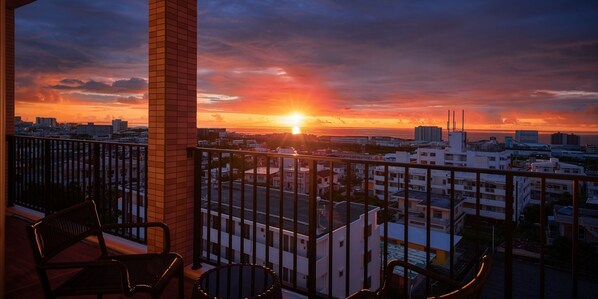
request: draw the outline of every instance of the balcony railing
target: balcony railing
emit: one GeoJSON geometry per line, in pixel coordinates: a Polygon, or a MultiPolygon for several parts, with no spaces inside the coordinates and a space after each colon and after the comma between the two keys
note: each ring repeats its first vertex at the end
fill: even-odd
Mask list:
{"type": "MultiPolygon", "coordinates": [[[[423,267],[440,271],[456,279],[462,279],[470,274],[475,265],[474,261],[485,252],[494,252],[493,246],[499,249],[496,258],[504,261],[504,273],[501,297],[512,298],[514,291],[513,273],[515,241],[523,209],[530,201],[530,188],[522,188],[522,184],[530,184],[530,178],[538,178],[544,187],[548,179],[571,180],[575,186],[570,203],[573,215],[570,259],[566,266],[573,283],[567,293],[576,299],[580,274],[579,208],[586,196],[586,183],[598,181],[596,177],[565,175],[375,161],[204,148],[194,148],[196,200],[194,263],[198,267],[201,263],[218,264],[232,262],[249,262],[267,265],[279,274],[286,288],[314,297],[342,298],[362,288],[377,288],[384,278],[379,269],[392,258],[411,259],[423,258],[423,267]],[[426,211],[423,244],[416,244],[423,236],[412,235],[409,218],[414,209],[408,206],[409,200],[404,200],[401,210],[411,212],[391,215],[396,209],[390,201],[389,187],[398,177],[409,178],[409,171],[425,172],[426,211]],[[433,248],[434,223],[430,213],[432,199],[440,190],[450,197],[449,242],[444,254],[440,248],[433,248]],[[455,184],[465,181],[472,188],[474,208],[461,209],[468,214],[465,232],[458,233],[455,226],[461,215],[456,215],[455,200],[464,196],[455,184]],[[331,171],[326,172],[335,188],[322,189],[318,184],[318,177],[322,170],[330,170],[339,163],[345,164],[346,176],[354,175],[353,169],[364,169],[362,177],[335,182],[331,171]],[[487,181],[494,184],[498,179],[506,190],[495,188],[495,199],[483,199],[484,185],[487,181]],[[431,185],[432,171],[450,179],[442,191],[431,185]],[[493,240],[486,239],[494,225],[499,228],[493,240]],[[299,181],[298,176],[309,172],[308,180],[299,181]],[[398,239],[395,225],[400,222],[401,233],[398,239]],[[371,182],[375,172],[378,182],[371,185],[365,182],[371,182]],[[446,262],[439,261],[441,255],[446,255],[446,262]]],[[[547,201],[541,192],[539,224],[536,230],[539,246],[537,284],[524,287],[536,289],[536,296],[542,298],[556,286],[546,285],[547,251],[547,201]]],[[[432,294],[437,287],[425,280],[419,288],[422,294],[432,294]]],[[[399,292],[406,294],[412,286],[408,283],[402,283],[399,292]]],[[[412,277],[406,270],[398,273],[398,277],[412,277]]],[[[408,189],[404,197],[410,198],[408,189]]]]}
{"type": "MultiPolygon", "coordinates": [[[[487,252],[494,253],[501,271],[499,297],[511,298],[523,287],[541,299],[558,288],[567,288],[567,295],[576,298],[580,289],[578,281],[592,271],[589,264],[580,260],[586,242],[580,239],[580,232],[585,241],[598,232],[582,215],[592,215],[584,201],[598,181],[597,177],[403,163],[203,148],[192,148],[195,167],[195,197],[194,236],[193,265],[247,262],[266,265],[278,273],[286,288],[311,297],[343,298],[362,288],[378,288],[385,277],[380,268],[393,258],[403,259],[460,280],[469,276],[478,257],[487,252]],[[520,249],[515,246],[531,230],[521,231],[526,222],[521,216],[523,207],[530,202],[531,188],[525,188],[534,179],[541,181],[538,225],[531,228],[537,240],[535,255],[537,279],[532,285],[522,286],[513,279],[520,249]],[[547,234],[552,224],[547,221],[552,203],[546,199],[547,181],[553,179],[572,181],[571,199],[564,195],[562,200],[568,208],[563,230],[570,239],[569,251],[563,260],[555,260],[547,234]],[[425,227],[410,225],[409,216],[416,211],[408,206],[411,190],[406,190],[401,214],[391,202],[390,186],[400,182],[409,185],[409,172],[425,175],[425,227]],[[445,246],[439,245],[432,215],[433,198],[438,192],[450,198],[448,232],[445,246]],[[563,268],[571,284],[548,284],[546,273],[555,267],[563,268]],[[484,185],[498,182],[505,188],[490,199],[484,197],[484,185]],[[344,177],[329,171],[339,164],[344,164],[344,177]],[[467,206],[457,210],[455,202],[465,196],[467,206]],[[466,224],[460,232],[456,226],[464,216],[466,224]],[[447,179],[447,185],[432,184],[441,177],[447,179]],[[455,184],[473,186],[473,190],[463,190],[455,184]],[[372,181],[375,172],[378,183],[372,181]]],[[[9,198],[11,203],[48,213],[78,200],[89,198],[96,200],[105,221],[131,222],[145,221],[146,202],[147,145],[24,137],[9,137],[9,198]]],[[[438,286],[429,281],[418,279],[403,269],[396,273],[400,293],[436,294],[438,286]]],[[[117,231],[117,235],[145,243],[145,231],[117,231]]]]}
{"type": "MultiPolygon", "coordinates": [[[[147,145],[99,142],[93,141],[15,136],[8,136],[9,168],[8,177],[9,204],[21,206],[47,214],[86,199],[95,199],[102,222],[107,223],[131,223],[144,222],[147,208],[145,192],[147,167],[147,145]]],[[[144,229],[133,228],[111,232],[115,235],[141,243],[147,242],[144,229]]]]}

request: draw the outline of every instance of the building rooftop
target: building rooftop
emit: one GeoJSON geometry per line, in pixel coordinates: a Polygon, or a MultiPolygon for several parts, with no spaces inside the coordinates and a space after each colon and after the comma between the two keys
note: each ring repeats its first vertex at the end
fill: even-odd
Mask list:
{"type": "MultiPolygon", "coordinates": [[[[430,230],[430,248],[446,251],[450,251],[450,234],[432,230],[430,230]]],[[[420,245],[426,247],[426,229],[414,226],[408,226],[408,242],[414,244],[420,245]]],[[[395,240],[404,241],[404,225],[396,223],[388,222],[388,237],[395,240]]],[[[461,241],[462,237],[457,235],[454,235],[454,247],[461,241]]],[[[380,225],[380,238],[383,238],[384,234],[384,225],[380,225]]]]}
{"type": "MultiPolygon", "coordinates": [[[[450,196],[440,194],[436,194],[432,193],[431,196],[431,206],[439,208],[448,209],[450,208],[450,196]]],[[[427,193],[420,191],[409,190],[408,195],[410,200],[417,200],[419,205],[426,205],[427,197],[427,193]]],[[[400,189],[400,190],[391,194],[391,196],[395,196],[405,198],[405,189],[400,189]]],[[[456,206],[466,198],[463,197],[455,197],[454,207],[456,206]]]]}
{"type": "MultiPolygon", "coordinates": [[[[224,216],[230,214],[232,206],[232,213],[234,217],[241,218],[241,211],[244,210],[244,219],[252,222],[254,213],[253,204],[253,185],[246,184],[243,197],[240,189],[242,184],[234,182],[232,197],[229,196],[228,182],[223,182],[223,187],[220,196],[217,189],[213,188],[211,193],[210,204],[211,211],[218,211],[218,197],[222,198],[222,202],[219,209],[224,216]]],[[[280,192],[279,189],[270,189],[269,211],[266,199],[266,187],[256,187],[256,202],[257,206],[256,213],[257,222],[261,224],[266,224],[266,214],[269,214],[269,225],[272,227],[279,227],[281,210],[280,192]]],[[[350,220],[347,222],[346,202],[340,202],[338,203],[333,203],[333,214],[332,225],[334,230],[346,225],[359,219],[365,213],[365,205],[358,203],[351,203],[350,208],[350,220]]],[[[297,233],[308,236],[309,210],[309,195],[305,194],[297,194],[297,233]]],[[[282,220],[284,229],[292,231],[294,227],[294,215],[295,209],[294,192],[283,192],[282,211],[282,220]]],[[[317,231],[318,238],[328,233],[330,224],[328,208],[330,203],[325,200],[318,200],[319,227],[317,231]]],[[[202,190],[202,207],[207,209],[208,205],[207,190],[202,190]]],[[[376,206],[370,205],[367,210],[370,212],[380,209],[376,206]]]]}

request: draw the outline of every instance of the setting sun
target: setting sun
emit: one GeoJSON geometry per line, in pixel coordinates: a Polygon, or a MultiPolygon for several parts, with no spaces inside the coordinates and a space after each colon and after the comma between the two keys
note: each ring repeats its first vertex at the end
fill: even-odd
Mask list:
{"type": "Polygon", "coordinates": [[[301,125],[303,120],[304,120],[304,116],[300,113],[295,112],[288,116],[288,121],[291,125],[295,126],[299,126],[301,125]]]}
{"type": "Polygon", "coordinates": [[[292,134],[294,135],[301,134],[301,128],[298,126],[293,126],[292,129],[292,134]]]}

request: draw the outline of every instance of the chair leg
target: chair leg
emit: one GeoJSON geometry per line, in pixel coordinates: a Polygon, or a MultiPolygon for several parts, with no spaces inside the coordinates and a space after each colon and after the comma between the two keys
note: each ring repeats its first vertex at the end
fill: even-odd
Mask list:
{"type": "Polygon", "coordinates": [[[181,267],[180,273],[178,278],[179,284],[179,298],[182,299],[184,298],[184,268],[181,267]]]}

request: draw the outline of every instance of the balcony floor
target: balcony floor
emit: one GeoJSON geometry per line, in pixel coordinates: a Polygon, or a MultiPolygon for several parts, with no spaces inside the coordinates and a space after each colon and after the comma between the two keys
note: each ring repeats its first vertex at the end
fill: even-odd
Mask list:
{"type": "MultiPolygon", "coordinates": [[[[5,277],[5,298],[44,298],[43,291],[36,270],[35,272],[33,257],[28,238],[26,237],[25,228],[29,223],[19,218],[7,215],[5,224],[6,232],[6,260],[5,277]]],[[[93,259],[97,250],[93,245],[83,244],[78,244],[69,249],[68,255],[75,259],[93,259]]],[[[161,298],[176,298],[178,294],[177,288],[178,284],[177,280],[173,279],[163,294],[161,298]]],[[[56,273],[50,277],[51,283],[58,283],[64,280],[70,273],[56,273]]],[[[185,298],[190,298],[191,294],[192,282],[188,280],[185,283],[185,298]]],[[[104,295],[104,298],[131,298],[119,295],[104,295]]],[[[132,298],[150,298],[151,296],[144,294],[138,294],[132,298]]],[[[96,298],[96,296],[85,296],[79,298],[96,298]]]]}

